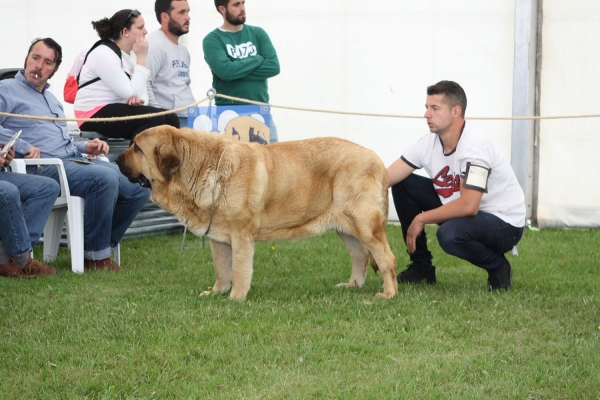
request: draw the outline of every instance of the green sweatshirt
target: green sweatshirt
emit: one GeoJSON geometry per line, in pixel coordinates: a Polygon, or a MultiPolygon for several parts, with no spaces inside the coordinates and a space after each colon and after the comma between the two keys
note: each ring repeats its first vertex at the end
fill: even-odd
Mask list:
{"type": "MultiPolygon", "coordinates": [[[[262,28],[248,25],[244,25],[240,32],[232,32],[224,31],[218,28],[209,33],[203,40],[203,47],[204,57],[213,74],[213,85],[217,93],[267,103],[269,102],[267,79],[279,74],[280,68],[277,55],[268,35],[262,28]]],[[[217,105],[248,104],[216,97],[215,101],[217,105]]]]}

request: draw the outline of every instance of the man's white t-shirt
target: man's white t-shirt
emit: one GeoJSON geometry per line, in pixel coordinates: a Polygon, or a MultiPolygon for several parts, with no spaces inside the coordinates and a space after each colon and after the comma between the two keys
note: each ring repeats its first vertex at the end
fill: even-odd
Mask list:
{"type": "Polygon", "coordinates": [[[449,154],[444,154],[443,145],[439,136],[433,133],[426,134],[418,141],[406,149],[402,155],[402,159],[416,169],[424,168],[432,180],[434,187],[443,205],[460,197],[460,187],[461,179],[466,179],[468,168],[473,175],[470,179],[480,186],[476,189],[484,192],[480,205],[479,210],[495,215],[504,221],[516,227],[524,227],[526,210],[523,192],[511,167],[501,152],[492,142],[475,131],[470,130],[466,122],[456,149],[449,154]],[[483,178],[474,176],[479,170],[484,172],[483,178]],[[484,179],[488,173],[487,183],[484,179]]]}

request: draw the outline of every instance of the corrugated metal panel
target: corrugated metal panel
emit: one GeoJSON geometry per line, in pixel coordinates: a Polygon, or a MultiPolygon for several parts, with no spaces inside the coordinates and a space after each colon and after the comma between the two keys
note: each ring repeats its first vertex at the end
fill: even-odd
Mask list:
{"type": "MultiPolygon", "coordinates": [[[[171,215],[166,212],[150,201],[143,207],[143,208],[125,233],[124,238],[136,238],[154,235],[171,234],[183,232],[183,226],[171,215]]],[[[61,245],[67,246],[66,225],[61,236],[61,245]]],[[[43,236],[41,240],[43,243],[43,236]]]]}
{"type": "Polygon", "coordinates": [[[140,212],[126,232],[125,234],[125,238],[143,237],[151,235],[170,234],[183,232],[183,226],[176,218],[160,208],[155,204],[149,201],[140,212]]]}

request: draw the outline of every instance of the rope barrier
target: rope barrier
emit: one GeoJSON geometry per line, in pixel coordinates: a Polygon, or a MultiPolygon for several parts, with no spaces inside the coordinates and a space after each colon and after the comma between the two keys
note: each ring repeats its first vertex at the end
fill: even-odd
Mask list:
{"type": "MultiPolygon", "coordinates": [[[[214,97],[219,97],[230,100],[240,102],[257,105],[266,105],[273,108],[307,112],[360,116],[410,119],[423,119],[425,116],[417,116],[394,114],[351,112],[331,110],[295,107],[263,103],[241,98],[218,94],[211,88],[208,96],[185,107],[154,113],[124,117],[102,118],[63,118],[32,116],[0,112],[0,116],[25,119],[71,122],[112,122],[148,118],[165,115],[182,111],[186,111],[190,107],[194,107],[214,97]]],[[[555,116],[524,116],[502,117],[468,117],[469,120],[497,120],[501,121],[514,120],[545,120],[568,119],[600,118],[600,114],[585,114],[583,115],[555,116]]]]}
{"type": "MultiPolygon", "coordinates": [[[[363,116],[410,119],[423,119],[425,116],[416,116],[392,114],[366,113],[356,112],[350,112],[331,110],[325,110],[284,106],[272,104],[268,104],[230,96],[219,94],[215,96],[227,99],[242,102],[258,105],[267,105],[273,108],[278,108],[292,110],[311,112],[350,115],[363,116]]],[[[470,120],[531,120],[554,119],[592,118],[600,117],[600,114],[592,114],[588,115],[558,116],[551,116],[547,117],[539,116],[530,116],[500,117],[465,117],[470,120]]]]}
{"type": "Polygon", "coordinates": [[[157,116],[161,116],[182,111],[187,111],[188,107],[193,107],[198,105],[209,99],[209,96],[186,107],[183,107],[172,110],[168,110],[159,112],[140,115],[121,117],[91,118],[64,118],[52,117],[32,116],[0,112],[0,116],[24,119],[45,120],[49,121],[72,122],[111,122],[133,120],[138,119],[149,118],[157,116]]]}

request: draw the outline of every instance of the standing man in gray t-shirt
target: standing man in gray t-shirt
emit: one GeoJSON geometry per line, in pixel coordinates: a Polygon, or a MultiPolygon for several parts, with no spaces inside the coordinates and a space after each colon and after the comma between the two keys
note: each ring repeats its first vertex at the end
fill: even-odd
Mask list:
{"type": "MultiPolygon", "coordinates": [[[[149,48],[146,65],[151,72],[148,81],[149,105],[167,109],[174,109],[186,106],[196,102],[190,87],[191,82],[189,73],[190,57],[188,49],[179,42],[179,37],[189,32],[190,17],[189,13],[190,9],[187,0],[155,0],[155,11],[157,19],[161,26],[160,29],[148,35],[149,48]]],[[[187,127],[187,111],[178,112],[181,127],[187,127]]]]}

